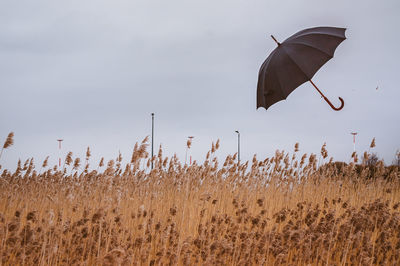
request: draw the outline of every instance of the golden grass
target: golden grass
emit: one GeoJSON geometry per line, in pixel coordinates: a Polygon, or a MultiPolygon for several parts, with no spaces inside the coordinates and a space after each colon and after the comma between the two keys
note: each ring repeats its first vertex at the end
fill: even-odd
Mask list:
{"type": "MultiPolygon", "coordinates": [[[[121,155],[115,160],[110,160],[104,172],[88,171],[77,172],[81,162],[76,157],[72,165],[72,153],[68,154],[64,168],[45,169],[47,162],[42,164],[44,172],[39,175],[34,169],[33,159],[28,161],[22,166],[21,162],[14,173],[4,170],[0,179],[0,261],[2,265],[77,265],[282,265],[367,265],[376,264],[398,265],[400,261],[400,193],[398,168],[390,171],[380,162],[374,168],[352,164],[324,163],[327,156],[325,145],[321,149],[320,162],[314,154],[297,159],[298,143],[293,155],[278,150],[274,157],[259,161],[255,156],[252,161],[238,165],[234,156],[228,156],[221,166],[214,155],[220,144],[213,145],[204,164],[182,165],[176,157],[164,158],[161,150],[154,160],[155,170],[150,171],[146,139],[135,146],[130,163],[123,168],[121,155]]],[[[90,152],[88,148],[85,163],[89,164],[90,152]]],[[[103,157],[97,169],[104,165],[103,157]]]]}

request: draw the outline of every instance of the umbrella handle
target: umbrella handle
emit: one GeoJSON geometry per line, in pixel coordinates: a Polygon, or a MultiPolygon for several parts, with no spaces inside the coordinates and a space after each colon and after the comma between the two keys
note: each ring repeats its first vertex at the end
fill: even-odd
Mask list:
{"type": "Polygon", "coordinates": [[[338,107],[334,107],[332,103],[324,96],[323,95],[324,100],[328,103],[333,110],[337,111],[341,110],[344,106],[344,100],[340,97],[338,97],[341,102],[341,105],[338,107]]]}
{"type": "Polygon", "coordinates": [[[333,110],[337,111],[341,110],[344,106],[344,100],[340,97],[338,97],[341,103],[342,104],[338,107],[335,107],[329,100],[318,88],[313,82],[311,79],[309,80],[310,82],[314,87],[321,95],[324,99],[330,106],[333,110]]]}

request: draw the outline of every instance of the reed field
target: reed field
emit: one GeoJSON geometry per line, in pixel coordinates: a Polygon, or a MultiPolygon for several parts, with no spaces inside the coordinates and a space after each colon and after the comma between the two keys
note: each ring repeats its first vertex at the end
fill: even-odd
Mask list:
{"type": "Polygon", "coordinates": [[[63,160],[61,167],[48,167],[48,159],[35,165],[33,158],[19,163],[15,172],[0,168],[0,265],[400,265],[400,179],[399,168],[385,166],[381,161],[368,165],[368,151],[358,159],[355,153],[347,163],[332,162],[324,145],[317,154],[300,154],[298,143],[291,152],[277,151],[273,157],[238,162],[235,154],[219,162],[216,155],[220,142],[213,143],[204,163],[182,164],[175,155],[171,158],[163,157],[161,148],[153,159],[154,169],[150,171],[151,159],[148,153],[148,142],[147,138],[135,146],[128,164],[122,165],[122,155],[111,161],[92,162],[90,148],[83,159],[75,158],[71,152],[63,160]]]}

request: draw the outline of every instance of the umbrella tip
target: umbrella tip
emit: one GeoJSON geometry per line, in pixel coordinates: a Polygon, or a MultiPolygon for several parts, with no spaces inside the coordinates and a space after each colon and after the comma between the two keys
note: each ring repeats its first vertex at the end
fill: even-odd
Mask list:
{"type": "Polygon", "coordinates": [[[271,34],[271,38],[277,43],[278,47],[281,43],[277,41],[275,37],[272,35],[271,34]]]}

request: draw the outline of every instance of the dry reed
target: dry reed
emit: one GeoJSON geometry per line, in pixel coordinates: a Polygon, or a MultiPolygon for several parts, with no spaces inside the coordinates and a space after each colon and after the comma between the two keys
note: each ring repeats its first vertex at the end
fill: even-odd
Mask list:
{"type": "MultiPolygon", "coordinates": [[[[400,203],[399,168],[390,169],[379,162],[374,169],[366,165],[325,162],[328,155],[325,144],[321,150],[321,162],[314,153],[295,159],[300,146],[295,144],[295,153],[291,155],[283,151],[277,151],[273,157],[259,160],[255,156],[251,161],[237,164],[236,155],[228,156],[221,165],[215,157],[220,142],[213,144],[204,164],[181,164],[176,156],[163,158],[161,146],[157,157],[148,158],[147,138],[134,148],[130,162],[123,167],[121,154],[114,160],[110,160],[104,172],[83,170],[79,173],[80,159],[76,158],[72,166],[72,153],[68,154],[64,164],[71,169],[70,174],[57,168],[47,168],[47,163],[42,165],[44,172],[37,174],[32,159],[23,164],[19,162],[15,173],[3,169],[0,180],[0,261],[2,265],[32,264],[45,265],[286,265],[398,265],[400,261],[400,203]],[[150,160],[154,160],[154,170],[148,168],[150,160]]],[[[98,169],[105,163],[102,157],[98,169]]],[[[90,154],[89,147],[86,156],[88,161],[90,154]]]]}

